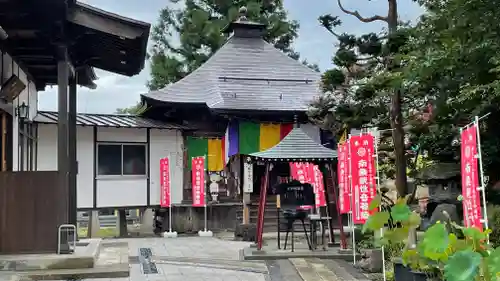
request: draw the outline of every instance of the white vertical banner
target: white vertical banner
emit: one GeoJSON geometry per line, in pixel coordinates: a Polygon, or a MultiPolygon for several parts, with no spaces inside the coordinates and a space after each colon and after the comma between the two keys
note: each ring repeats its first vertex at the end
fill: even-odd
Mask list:
{"type": "Polygon", "coordinates": [[[253,165],[254,164],[250,163],[250,158],[246,158],[248,159],[245,161],[244,160],[243,171],[243,192],[246,193],[252,193],[253,191],[253,165]]]}

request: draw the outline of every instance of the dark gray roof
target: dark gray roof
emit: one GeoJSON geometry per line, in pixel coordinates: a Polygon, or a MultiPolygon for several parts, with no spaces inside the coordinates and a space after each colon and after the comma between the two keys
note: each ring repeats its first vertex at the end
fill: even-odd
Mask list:
{"type": "Polygon", "coordinates": [[[325,147],[311,139],[301,128],[294,128],[280,143],[273,147],[261,152],[250,154],[250,156],[263,159],[274,160],[332,160],[337,158],[337,151],[325,147]]]}
{"type": "Polygon", "coordinates": [[[213,109],[239,109],[260,110],[303,111],[307,110],[308,105],[320,92],[319,88],[320,74],[288,56],[261,38],[248,38],[232,36],[206,63],[181,80],[162,89],[144,94],[144,97],[159,101],[173,103],[203,103],[213,109]]]}
{"type": "MultiPolygon", "coordinates": [[[[104,127],[127,128],[147,128],[170,129],[186,129],[185,127],[180,125],[161,122],[154,120],[139,117],[131,115],[109,114],[100,114],[78,113],[77,116],[77,126],[91,126],[104,127]]],[[[58,123],[58,112],[42,111],[38,111],[38,113],[33,120],[35,123],[54,124],[58,123]]]]}

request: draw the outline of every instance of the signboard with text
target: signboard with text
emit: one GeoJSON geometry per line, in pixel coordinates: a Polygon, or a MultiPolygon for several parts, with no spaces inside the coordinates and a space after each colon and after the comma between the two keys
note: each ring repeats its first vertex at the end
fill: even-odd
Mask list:
{"type": "Polygon", "coordinates": [[[170,182],[170,176],[169,159],[167,158],[164,158],[160,159],[160,186],[161,194],[160,203],[161,207],[171,207],[171,196],[170,191],[171,193],[170,182]]]}
{"type": "Polygon", "coordinates": [[[463,206],[464,216],[464,223],[465,227],[476,227],[482,230],[482,217],[480,196],[479,187],[480,189],[477,157],[477,128],[475,124],[461,131],[461,165],[463,206]]]}
{"type": "Polygon", "coordinates": [[[246,193],[252,193],[253,191],[253,164],[248,161],[245,161],[243,165],[243,192],[246,193]]]}
{"type": "Polygon", "coordinates": [[[369,204],[376,195],[376,173],[374,145],[374,137],[370,134],[364,134],[356,136],[352,136],[349,140],[350,161],[349,162],[351,170],[351,186],[353,195],[352,198],[353,224],[364,224],[371,213],[369,209],[369,204]]]}
{"type": "Polygon", "coordinates": [[[192,160],[192,207],[205,207],[205,169],[204,171],[205,163],[205,157],[193,157],[192,160]]]}

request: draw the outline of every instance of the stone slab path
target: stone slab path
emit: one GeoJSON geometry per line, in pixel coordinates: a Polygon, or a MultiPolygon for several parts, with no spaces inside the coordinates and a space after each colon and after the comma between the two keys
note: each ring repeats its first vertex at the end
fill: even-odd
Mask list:
{"type": "MultiPolygon", "coordinates": [[[[250,246],[248,242],[229,241],[216,238],[194,237],[179,237],[174,239],[160,238],[138,238],[106,240],[107,243],[111,242],[128,243],[128,254],[130,265],[130,276],[123,278],[112,278],[84,279],[80,281],[353,281],[357,280],[368,281],[365,275],[357,273],[346,261],[324,260],[312,258],[301,258],[263,261],[243,261],[241,256],[241,249],[250,246]]],[[[104,251],[104,255],[115,255],[120,259],[119,255],[104,251]]]]}

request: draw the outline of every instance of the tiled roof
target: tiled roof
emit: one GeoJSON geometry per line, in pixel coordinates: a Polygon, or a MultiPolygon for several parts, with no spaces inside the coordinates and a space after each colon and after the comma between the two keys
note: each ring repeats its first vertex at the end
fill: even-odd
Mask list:
{"type": "Polygon", "coordinates": [[[291,58],[259,37],[242,37],[232,36],[208,61],[196,70],[178,82],[171,84],[162,89],[144,94],[143,97],[159,101],[173,103],[205,103],[210,109],[241,109],[260,110],[305,111],[310,101],[320,93],[319,87],[320,73],[316,72],[299,62],[291,58]]]}
{"type": "MultiPolygon", "coordinates": [[[[146,128],[169,129],[187,129],[184,126],[175,124],[161,122],[131,115],[109,114],[100,114],[78,113],[77,116],[77,126],[91,126],[104,127],[127,128],[146,128]]],[[[38,111],[38,113],[33,120],[35,123],[54,124],[58,123],[58,112],[42,111],[38,111]]]]}
{"type": "Polygon", "coordinates": [[[254,153],[250,155],[257,158],[269,160],[332,160],[337,158],[337,151],[326,148],[312,139],[300,128],[294,128],[279,144],[265,151],[254,153]]]}

